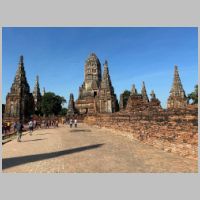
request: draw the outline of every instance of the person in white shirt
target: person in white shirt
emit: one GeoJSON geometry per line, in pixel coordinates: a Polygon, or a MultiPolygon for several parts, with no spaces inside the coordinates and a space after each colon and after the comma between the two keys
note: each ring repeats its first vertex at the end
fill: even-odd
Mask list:
{"type": "Polygon", "coordinates": [[[77,119],[74,120],[75,127],[77,127],[77,119]]]}
{"type": "Polygon", "coordinates": [[[29,126],[29,131],[30,135],[32,135],[33,129],[33,121],[31,119],[28,124],[29,126]]]}

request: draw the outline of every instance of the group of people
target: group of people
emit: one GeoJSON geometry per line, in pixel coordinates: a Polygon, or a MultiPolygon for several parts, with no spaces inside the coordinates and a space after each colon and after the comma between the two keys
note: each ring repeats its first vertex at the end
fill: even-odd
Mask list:
{"type": "MultiPolygon", "coordinates": [[[[55,127],[53,128],[58,127],[59,121],[57,120],[45,120],[38,122],[36,120],[32,120],[32,118],[28,123],[28,127],[30,135],[32,135],[34,129],[41,128],[42,128],[42,124],[45,128],[55,127]]],[[[14,121],[13,126],[14,132],[17,132],[17,141],[20,142],[21,142],[22,132],[24,127],[22,122],[20,120],[15,122],[14,121]]],[[[11,122],[7,122],[2,124],[2,132],[5,133],[8,131],[10,132],[11,126],[12,126],[11,122]]],[[[69,124],[71,129],[74,126],[76,129],[78,123],[76,118],[74,119],[70,118],[72,119],[69,119],[69,124]]]]}
{"type": "Polygon", "coordinates": [[[44,126],[42,127],[48,128],[53,127],[56,128],[54,127],[58,127],[59,123],[58,120],[44,120],[40,123],[44,126]]]}
{"type": "Polygon", "coordinates": [[[73,127],[73,123],[76,128],[77,126],[77,119],[73,119],[75,120],[71,119],[70,118],[69,123],[71,129],[73,127]]]}

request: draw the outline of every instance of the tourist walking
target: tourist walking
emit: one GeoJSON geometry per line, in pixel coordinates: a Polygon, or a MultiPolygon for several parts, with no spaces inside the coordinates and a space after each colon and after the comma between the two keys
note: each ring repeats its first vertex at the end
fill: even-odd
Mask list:
{"type": "Polygon", "coordinates": [[[37,127],[37,121],[35,120],[34,119],[33,124],[34,129],[38,128],[37,127]]]}
{"type": "Polygon", "coordinates": [[[77,119],[74,120],[75,127],[77,127],[77,119]]]}
{"type": "Polygon", "coordinates": [[[19,142],[21,142],[22,133],[23,127],[22,123],[19,121],[18,121],[16,126],[17,132],[17,137],[18,135],[17,140],[19,142]]]}
{"type": "Polygon", "coordinates": [[[17,121],[16,123],[15,121],[13,125],[14,131],[15,133],[16,131],[17,121]]]}
{"type": "Polygon", "coordinates": [[[30,120],[28,126],[29,124],[29,131],[30,135],[32,135],[33,129],[33,122],[34,121],[30,120]]]}
{"type": "Polygon", "coordinates": [[[72,128],[73,124],[73,120],[71,118],[70,120],[70,128],[72,128]]]}

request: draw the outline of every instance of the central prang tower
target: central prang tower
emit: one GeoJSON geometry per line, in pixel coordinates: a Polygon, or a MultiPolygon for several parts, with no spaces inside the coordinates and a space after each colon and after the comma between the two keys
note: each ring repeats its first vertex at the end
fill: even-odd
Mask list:
{"type": "Polygon", "coordinates": [[[91,53],[85,63],[84,70],[84,81],[81,87],[79,87],[79,94],[78,99],[75,104],[75,107],[79,114],[83,114],[101,112],[114,112],[117,110],[116,107],[117,103],[116,96],[114,93],[114,89],[111,83],[107,62],[105,63],[104,68],[103,81],[102,79],[101,68],[101,64],[97,56],[93,53],[91,53]]]}
{"type": "Polygon", "coordinates": [[[81,87],[79,87],[79,94],[78,99],[75,104],[76,109],[77,109],[80,114],[91,113],[92,113],[96,112],[95,103],[96,96],[98,95],[101,82],[101,65],[99,60],[95,53],[91,53],[85,63],[84,70],[84,81],[81,87]]]}

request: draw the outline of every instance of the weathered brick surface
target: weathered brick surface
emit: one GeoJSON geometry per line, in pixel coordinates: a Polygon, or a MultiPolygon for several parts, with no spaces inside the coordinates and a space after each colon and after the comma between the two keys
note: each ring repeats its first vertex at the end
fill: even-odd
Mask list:
{"type": "Polygon", "coordinates": [[[197,107],[193,107],[183,110],[165,110],[158,112],[153,112],[148,111],[127,113],[127,112],[122,113],[108,114],[100,114],[91,116],[87,116],[84,121],[88,124],[92,125],[96,125],[100,127],[104,127],[113,129],[121,131],[120,133],[130,138],[137,139],[145,143],[150,144],[158,148],[168,152],[173,152],[185,157],[188,157],[197,159],[198,155],[198,129],[197,114],[198,112],[197,107]]]}

